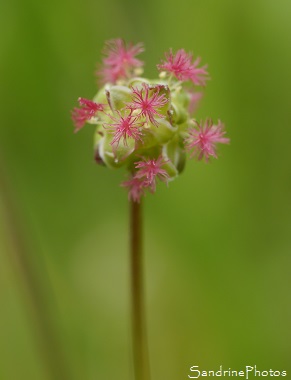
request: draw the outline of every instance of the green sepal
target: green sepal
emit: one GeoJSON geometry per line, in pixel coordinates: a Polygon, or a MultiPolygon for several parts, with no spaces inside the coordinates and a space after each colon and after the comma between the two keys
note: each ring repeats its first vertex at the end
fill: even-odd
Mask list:
{"type": "Polygon", "coordinates": [[[155,139],[158,144],[162,144],[166,143],[173,138],[174,134],[176,133],[178,129],[176,126],[172,126],[168,120],[164,119],[158,118],[156,119],[158,126],[156,126],[152,124],[148,124],[148,127],[151,132],[152,135],[155,139]]]}
{"type": "Polygon", "coordinates": [[[128,165],[129,160],[129,156],[132,154],[135,149],[135,140],[131,138],[128,138],[126,144],[121,139],[117,147],[111,144],[112,140],[112,135],[108,131],[104,137],[104,138],[99,145],[99,153],[101,157],[107,166],[111,168],[118,168],[123,166],[128,165]]]}
{"type": "Polygon", "coordinates": [[[128,87],[122,86],[110,86],[105,89],[105,93],[107,98],[107,104],[108,102],[110,108],[114,111],[124,109],[127,103],[130,103],[132,100],[132,91],[128,87]]]}
{"type": "Polygon", "coordinates": [[[141,87],[141,86],[143,83],[148,84],[150,84],[150,81],[145,78],[137,77],[133,77],[135,78],[131,78],[128,82],[128,86],[131,87],[141,87]]]}
{"type": "Polygon", "coordinates": [[[172,109],[171,107],[172,115],[172,119],[175,124],[180,124],[178,125],[185,123],[186,120],[187,122],[188,117],[188,113],[186,109],[180,104],[173,101],[172,102],[172,109]]]}
{"type": "Polygon", "coordinates": [[[93,100],[96,104],[97,103],[107,104],[107,99],[105,89],[105,87],[102,87],[97,93],[94,97],[93,100]]]}
{"type": "Polygon", "coordinates": [[[182,139],[178,136],[172,140],[168,143],[163,146],[163,156],[171,161],[180,174],[183,170],[185,166],[186,160],[186,154],[183,148],[183,144],[182,139]]]}
{"type": "Polygon", "coordinates": [[[189,107],[190,100],[190,96],[186,91],[182,90],[178,91],[178,90],[172,92],[172,100],[177,104],[178,104],[187,109],[188,105],[189,107]]]}
{"type": "MultiPolygon", "coordinates": [[[[161,167],[167,172],[167,173],[169,176],[169,180],[174,180],[178,175],[178,171],[174,164],[169,160],[161,167]]],[[[165,159],[166,161],[167,159],[168,158],[163,155],[165,159]]]]}

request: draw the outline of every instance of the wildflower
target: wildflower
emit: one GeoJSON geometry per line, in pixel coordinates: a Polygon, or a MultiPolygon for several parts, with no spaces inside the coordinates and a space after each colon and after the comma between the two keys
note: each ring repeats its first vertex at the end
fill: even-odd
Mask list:
{"type": "Polygon", "coordinates": [[[115,122],[110,124],[109,125],[113,131],[114,136],[111,145],[118,146],[122,138],[124,145],[127,145],[127,138],[132,138],[137,141],[137,140],[141,140],[142,133],[140,127],[144,124],[137,121],[137,117],[133,117],[131,113],[127,116],[123,116],[118,110],[118,118],[111,116],[111,119],[115,122]]]}
{"type": "Polygon", "coordinates": [[[113,169],[126,168],[131,174],[130,178],[120,185],[128,189],[128,198],[134,202],[139,202],[146,192],[155,193],[158,181],[166,183],[176,178],[184,170],[186,159],[186,152],[200,160],[208,161],[211,156],[217,158],[216,149],[218,143],[227,144],[229,140],[225,135],[223,125],[219,120],[216,126],[209,118],[203,123],[193,122],[192,115],[195,111],[202,96],[201,92],[197,92],[194,85],[204,85],[208,76],[205,66],[200,67],[200,57],[193,61],[193,56],[182,48],[175,53],[170,49],[165,55],[165,59],[158,65],[158,69],[163,71],[158,79],[140,78],[138,71],[144,64],[136,57],[144,50],[142,44],[126,44],[121,38],[108,41],[104,50],[103,63],[99,73],[102,77],[103,86],[94,97],[95,101],[79,98],[80,107],[73,109],[72,115],[76,132],[87,122],[97,125],[94,140],[95,162],[113,169]],[[186,87],[184,81],[189,81],[186,87]]]}
{"type": "Polygon", "coordinates": [[[216,151],[216,144],[221,143],[226,144],[230,142],[229,138],[223,137],[225,133],[223,130],[224,127],[220,120],[218,121],[218,125],[213,125],[212,119],[207,119],[204,125],[196,123],[198,129],[192,128],[189,129],[189,137],[185,141],[185,147],[187,151],[192,152],[190,157],[198,156],[198,160],[205,158],[206,162],[208,161],[210,156],[217,158],[216,151]]]}
{"type": "Polygon", "coordinates": [[[157,159],[149,159],[143,158],[143,160],[135,163],[135,168],[138,169],[137,173],[135,174],[135,178],[141,179],[145,179],[146,183],[150,186],[152,191],[154,192],[156,188],[156,178],[160,178],[159,179],[164,182],[167,182],[169,178],[169,175],[166,170],[162,169],[162,165],[163,166],[167,163],[162,156],[161,154],[157,159]]]}
{"type": "Polygon", "coordinates": [[[103,66],[97,73],[101,78],[102,83],[115,83],[119,79],[130,77],[133,69],[143,66],[143,62],[134,57],[144,51],[143,45],[140,43],[136,45],[131,44],[127,45],[125,43],[122,39],[114,39],[109,41],[108,41],[103,52],[106,56],[103,60],[103,66]]]}
{"type": "Polygon", "coordinates": [[[166,60],[161,64],[157,66],[159,70],[164,70],[174,75],[178,80],[183,81],[191,80],[195,85],[205,85],[205,81],[207,78],[208,74],[206,70],[206,66],[199,68],[197,67],[200,62],[200,58],[197,58],[193,64],[192,61],[192,54],[187,54],[184,49],[179,49],[175,55],[174,55],[171,48],[168,53],[165,53],[166,60]]]}
{"type": "Polygon", "coordinates": [[[137,88],[132,88],[133,98],[132,102],[128,104],[126,108],[137,111],[141,111],[136,115],[139,117],[145,117],[147,122],[147,123],[151,123],[158,127],[158,123],[155,118],[157,117],[164,118],[164,116],[157,111],[157,110],[165,105],[168,101],[164,94],[159,95],[159,88],[158,86],[152,89],[149,85],[145,84],[139,89],[137,88]]]}
{"type": "Polygon", "coordinates": [[[79,98],[78,100],[81,107],[82,108],[79,108],[75,107],[72,112],[72,117],[75,127],[75,132],[79,131],[85,124],[86,122],[95,116],[98,111],[103,111],[104,109],[104,105],[100,103],[96,103],[87,99],[83,98],[79,98]]]}

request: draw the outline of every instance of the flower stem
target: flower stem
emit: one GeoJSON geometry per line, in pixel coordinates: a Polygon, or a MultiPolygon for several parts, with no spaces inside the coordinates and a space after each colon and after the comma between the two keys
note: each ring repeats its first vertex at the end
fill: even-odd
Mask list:
{"type": "Polygon", "coordinates": [[[150,373],[148,352],[146,331],[145,316],[144,299],[143,276],[142,233],[142,207],[141,203],[130,201],[130,224],[131,238],[130,247],[131,253],[130,257],[131,263],[131,284],[132,330],[133,356],[135,380],[150,380],[150,373]]]}

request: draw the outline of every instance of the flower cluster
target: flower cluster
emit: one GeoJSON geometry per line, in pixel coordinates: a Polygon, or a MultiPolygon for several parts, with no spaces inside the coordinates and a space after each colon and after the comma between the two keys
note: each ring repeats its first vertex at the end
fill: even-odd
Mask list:
{"type": "Polygon", "coordinates": [[[165,54],[165,59],[157,67],[160,72],[159,79],[151,80],[141,77],[143,62],[136,58],[144,49],[142,44],[133,45],[127,44],[121,39],[107,41],[104,51],[103,65],[96,72],[103,86],[92,100],[79,98],[79,108],[73,108],[72,116],[76,133],[87,123],[96,125],[94,144],[96,162],[111,168],[125,167],[131,173],[129,178],[120,185],[128,189],[129,199],[139,203],[146,190],[154,194],[158,180],[167,183],[177,177],[185,166],[186,152],[190,153],[190,157],[195,157],[199,160],[203,159],[207,162],[211,156],[217,158],[216,147],[218,143],[224,144],[229,143],[229,139],[225,137],[224,127],[220,120],[215,126],[211,119],[199,123],[192,116],[202,95],[195,87],[200,86],[205,86],[208,75],[206,66],[199,67],[200,58],[195,59],[183,49],[178,50],[175,55],[172,50],[165,54]]]}

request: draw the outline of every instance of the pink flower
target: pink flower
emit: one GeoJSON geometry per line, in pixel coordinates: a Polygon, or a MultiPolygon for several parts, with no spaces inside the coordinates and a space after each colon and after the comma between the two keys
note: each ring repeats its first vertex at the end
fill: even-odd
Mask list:
{"type": "Polygon", "coordinates": [[[169,176],[167,172],[163,169],[162,170],[162,166],[166,164],[169,161],[165,161],[161,154],[157,159],[149,159],[143,158],[143,161],[139,161],[135,163],[136,170],[137,169],[139,169],[135,175],[135,178],[142,179],[144,179],[148,185],[149,186],[150,186],[152,192],[154,192],[156,188],[156,178],[158,178],[162,181],[167,183],[169,176]]]}
{"type": "Polygon", "coordinates": [[[103,60],[103,67],[97,73],[101,78],[103,83],[114,83],[121,78],[125,78],[130,76],[133,69],[139,67],[143,66],[143,62],[134,57],[144,51],[143,45],[140,43],[136,45],[131,45],[133,44],[126,45],[122,39],[114,39],[107,42],[103,52],[106,56],[103,60]]]}
{"type": "Polygon", "coordinates": [[[228,144],[231,139],[223,137],[225,133],[223,130],[224,127],[220,120],[217,125],[213,125],[212,119],[207,119],[204,125],[196,123],[198,129],[192,128],[189,129],[189,137],[185,141],[185,147],[187,151],[191,152],[191,157],[198,156],[198,160],[205,158],[206,162],[208,161],[210,156],[217,158],[216,151],[216,144],[219,143],[228,144]]]}
{"type": "Polygon", "coordinates": [[[81,129],[85,124],[90,119],[95,116],[98,111],[103,111],[105,105],[104,105],[100,103],[96,103],[87,99],[83,98],[79,98],[78,100],[81,107],[82,108],[79,108],[75,107],[72,112],[72,119],[74,123],[75,127],[75,133],[81,129]]]}
{"type": "Polygon", "coordinates": [[[134,57],[144,51],[143,44],[139,43],[136,45],[128,44],[127,47],[123,39],[114,39],[110,40],[105,44],[104,53],[107,57],[103,60],[106,65],[113,66],[117,66],[125,63],[130,65],[134,67],[138,67],[143,66],[143,62],[134,57]]]}
{"type": "Polygon", "coordinates": [[[154,119],[157,117],[164,118],[164,116],[157,111],[157,110],[165,105],[169,101],[165,98],[165,94],[159,95],[159,87],[154,88],[152,89],[148,84],[143,84],[143,88],[138,89],[136,88],[132,88],[133,94],[133,99],[132,103],[129,103],[126,108],[133,110],[131,111],[137,110],[141,112],[137,116],[146,118],[147,123],[151,123],[158,127],[158,122],[154,119]]]}
{"type": "Polygon", "coordinates": [[[131,179],[122,183],[121,186],[126,187],[129,189],[128,197],[135,202],[140,202],[141,197],[144,195],[146,189],[153,193],[155,192],[156,188],[156,179],[159,178],[162,182],[167,182],[169,177],[168,173],[161,167],[168,162],[161,155],[156,159],[149,159],[143,158],[143,160],[135,163],[137,171],[131,178],[131,179]]]}
{"type": "Polygon", "coordinates": [[[148,186],[147,182],[138,178],[134,177],[133,176],[130,180],[122,182],[121,185],[122,187],[126,187],[129,189],[128,196],[129,200],[132,200],[139,203],[141,198],[144,194],[145,190],[148,186]]]}
{"type": "Polygon", "coordinates": [[[157,66],[159,70],[164,70],[174,75],[178,80],[185,81],[190,80],[196,85],[200,85],[204,86],[207,78],[208,74],[206,70],[206,66],[199,68],[197,67],[200,62],[200,58],[197,58],[193,64],[192,61],[192,54],[187,54],[184,49],[179,49],[175,55],[174,55],[171,48],[168,53],[165,53],[166,60],[161,64],[157,66]]]}
{"type": "Polygon", "coordinates": [[[122,138],[124,145],[127,145],[127,138],[132,138],[137,141],[137,140],[141,140],[142,133],[140,127],[144,124],[137,122],[137,117],[132,117],[131,113],[128,115],[123,117],[119,111],[117,111],[120,118],[117,118],[110,116],[114,123],[108,125],[112,127],[114,135],[111,145],[116,145],[116,148],[119,144],[122,138]]]}

